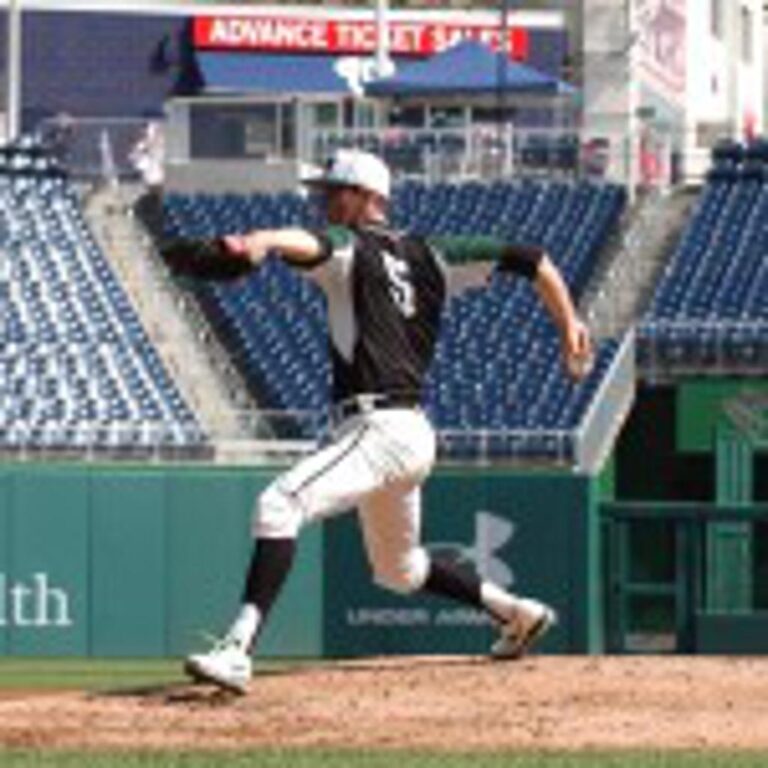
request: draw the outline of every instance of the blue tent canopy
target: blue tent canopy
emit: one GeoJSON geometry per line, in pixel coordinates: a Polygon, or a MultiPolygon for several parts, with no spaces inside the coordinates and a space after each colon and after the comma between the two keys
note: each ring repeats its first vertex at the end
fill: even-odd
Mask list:
{"type": "Polygon", "coordinates": [[[556,95],[571,94],[575,91],[571,86],[555,77],[518,62],[507,60],[506,67],[502,69],[499,55],[481,42],[466,40],[424,61],[405,66],[394,75],[371,82],[366,87],[366,93],[371,96],[393,96],[480,95],[497,93],[501,87],[508,94],[525,94],[556,95]]]}
{"type": "Polygon", "coordinates": [[[197,62],[206,90],[233,93],[289,93],[298,91],[306,93],[347,94],[351,92],[350,84],[336,71],[334,58],[308,55],[278,55],[214,52],[197,54],[197,62]]]}

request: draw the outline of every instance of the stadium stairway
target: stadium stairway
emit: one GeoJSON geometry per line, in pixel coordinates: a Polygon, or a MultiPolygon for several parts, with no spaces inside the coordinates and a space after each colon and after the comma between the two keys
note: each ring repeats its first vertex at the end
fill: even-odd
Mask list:
{"type": "Polygon", "coordinates": [[[626,215],[622,230],[611,247],[607,248],[587,288],[582,304],[582,310],[594,334],[599,337],[620,337],[637,322],[646,310],[656,285],[672,251],[686,224],[697,195],[697,191],[681,188],[663,194],[655,191],[644,196],[626,215]]]}
{"type": "Polygon", "coordinates": [[[158,259],[150,257],[153,243],[133,214],[134,203],[144,190],[138,185],[121,184],[119,188],[106,186],[90,194],[84,201],[84,214],[98,243],[130,298],[154,346],[183,395],[218,448],[231,442],[238,444],[245,434],[237,415],[243,404],[238,396],[240,390],[237,373],[229,366],[226,355],[215,356],[214,341],[196,330],[199,325],[190,316],[195,310],[160,272],[158,259]]]}

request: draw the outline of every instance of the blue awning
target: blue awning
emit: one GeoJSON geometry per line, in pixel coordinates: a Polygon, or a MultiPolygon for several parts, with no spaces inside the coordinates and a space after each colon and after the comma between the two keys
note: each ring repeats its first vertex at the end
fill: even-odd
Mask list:
{"type": "Polygon", "coordinates": [[[336,71],[337,58],[325,56],[211,52],[197,54],[197,60],[205,91],[235,93],[308,93],[347,94],[352,92],[349,82],[336,71]]]}
{"type": "Polygon", "coordinates": [[[553,76],[518,62],[507,60],[503,69],[500,65],[499,55],[484,44],[471,40],[466,40],[424,61],[405,66],[392,76],[371,82],[366,87],[366,94],[373,96],[479,95],[497,93],[501,89],[510,94],[530,94],[553,95],[574,93],[574,88],[553,76]]]}

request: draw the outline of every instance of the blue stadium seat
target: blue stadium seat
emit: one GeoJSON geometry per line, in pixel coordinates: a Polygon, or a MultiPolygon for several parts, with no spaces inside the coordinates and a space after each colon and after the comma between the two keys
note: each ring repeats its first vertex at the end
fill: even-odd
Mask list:
{"type": "Polygon", "coordinates": [[[760,139],[745,147],[733,141],[721,142],[712,150],[713,164],[695,210],[657,286],[639,338],[638,350],[643,365],[659,364],[676,367],[754,369],[761,366],[768,333],[768,265],[765,258],[768,246],[768,141],[760,139]]]}
{"type": "Polygon", "coordinates": [[[5,319],[0,326],[0,447],[51,450],[105,447],[118,452],[127,447],[153,448],[162,445],[156,436],[164,434],[163,447],[204,450],[208,440],[158,358],[119,282],[88,230],[73,188],[42,156],[16,149],[0,154],[0,249],[7,274],[0,275],[5,319]],[[142,432],[137,427],[150,423],[153,429],[142,432]]]}

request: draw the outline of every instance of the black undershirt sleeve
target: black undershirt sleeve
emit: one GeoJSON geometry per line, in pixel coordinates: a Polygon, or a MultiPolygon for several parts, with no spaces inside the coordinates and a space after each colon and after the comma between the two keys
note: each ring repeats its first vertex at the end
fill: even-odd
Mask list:
{"type": "Polygon", "coordinates": [[[159,251],[166,265],[176,277],[226,282],[239,279],[253,272],[255,267],[245,256],[229,252],[222,238],[196,238],[176,237],[163,240],[159,245],[159,251]]]}
{"type": "Polygon", "coordinates": [[[510,272],[532,280],[537,276],[540,264],[545,254],[545,250],[538,246],[510,244],[505,244],[502,249],[498,261],[498,270],[502,272],[510,272]]]}
{"type": "Polygon", "coordinates": [[[541,246],[510,243],[498,238],[486,236],[468,237],[431,237],[429,241],[442,253],[449,264],[465,264],[477,261],[492,261],[496,263],[498,272],[517,274],[531,280],[535,279],[541,262],[546,252],[541,246]]]}

